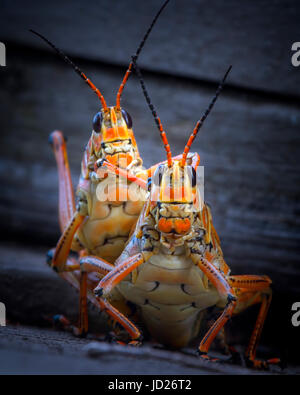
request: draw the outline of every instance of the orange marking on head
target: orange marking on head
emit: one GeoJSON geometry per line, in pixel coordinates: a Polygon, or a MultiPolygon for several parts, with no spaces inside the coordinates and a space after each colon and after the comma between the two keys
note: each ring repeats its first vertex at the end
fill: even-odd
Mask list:
{"type": "Polygon", "coordinates": [[[112,124],[116,124],[117,123],[117,119],[116,114],[113,107],[110,108],[110,112],[111,120],[112,124]]]}
{"type": "Polygon", "coordinates": [[[185,233],[186,233],[190,230],[191,226],[191,222],[190,222],[189,218],[179,218],[181,219],[176,219],[174,222],[176,232],[180,234],[185,233]]]}
{"type": "Polygon", "coordinates": [[[186,203],[190,203],[192,200],[192,192],[185,187],[183,186],[174,185],[176,186],[163,186],[163,188],[161,188],[160,199],[161,202],[171,202],[186,203]]]}
{"type": "Polygon", "coordinates": [[[118,132],[119,138],[129,139],[130,138],[128,132],[126,131],[128,130],[123,127],[119,126],[118,128],[118,132]]]}
{"type": "Polygon", "coordinates": [[[116,139],[116,135],[115,130],[114,128],[109,128],[105,130],[103,134],[103,141],[105,142],[112,141],[116,139]]]}
{"type": "Polygon", "coordinates": [[[112,155],[106,154],[106,158],[109,162],[118,167],[125,168],[131,163],[133,159],[132,155],[131,155],[127,153],[119,153],[112,155]]]}
{"type": "Polygon", "coordinates": [[[103,142],[110,142],[116,140],[124,140],[131,139],[133,134],[132,130],[129,130],[120,112],[114,107],[110,107],[109,110],[110,112],[109,121],[111,125],[109,127],[105,126],[102,129],[102,134],[103,142]]]}
{"type": "Polygon", "coordinates": [[[158,227],[161,232],[166,233],[170,233],[173,227],[172,221],[171,219],[161,218],[160,219],[158,222],[158,227]]]}

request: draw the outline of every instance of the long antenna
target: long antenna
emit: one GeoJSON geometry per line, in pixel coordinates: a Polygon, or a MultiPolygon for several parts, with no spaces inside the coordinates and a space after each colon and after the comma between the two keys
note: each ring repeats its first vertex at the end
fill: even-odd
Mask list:
{"type": "Polygon", "coordinates": [[[134,56],[132,58],[132,62],[140,82],[142,89],[143,93],[154,118],[156,124],[160,133],[161,138],[163,142],[165,150],[166,150],[168,167],[172,167],[172,156],[169,143],[168,142],[167,137],[162,125],[160,118],[159,118],[155,109],[152,103],[146,88],[141,72],[137,64],[136,63],[134,56]]]}
{"type": "Polygon", "coordinates": [[[223,88],[226,79],[228,75],[232,68],[232,65],[230,65],[225,74],[216,91],[215,95],[204,114],[201,119],[197,121],[196,125],[186,145],[182,156],[181,164],[182,168],[185,164],[187,156],[190,150],[192,144],[198,132],[202,126],[205,120],[209,114],[213,107],[217,99],[223,88]]]}
{"type": "Polygon", "coordinates": [[[133,55],[133,59],[130,63],[123,79],[118,91],[116,101],[116,108],[119,109],[121,108],[120,102],[121,100],[121,96],[123,92],[125,86],[132,71],[133,62],[136,62],[139,56],[139,55],[143,48],[146,41],[156,22],[162,12],[167,5],[170,0],[166,0],[161,7],[154,18],[152,22],[145,35],[140,43],[138,48],[134,56],[133,55]]]}
{"type": "Polygon", "coordinates": [[[71,59],[66,56],[63,52],[52,43],[49,40],[39,33],[31,29],[29,31],[36,35],[46,42],[64,61],[72,66],[76,73],[78,73],[83,80],[87,83],[96,94],[100,100],[104,111],[108,110],[107,109],[107,105],[105,100],[103,96],[99,90],[86,76],[79,68],[79,67],[74,64],[71,59]]]}

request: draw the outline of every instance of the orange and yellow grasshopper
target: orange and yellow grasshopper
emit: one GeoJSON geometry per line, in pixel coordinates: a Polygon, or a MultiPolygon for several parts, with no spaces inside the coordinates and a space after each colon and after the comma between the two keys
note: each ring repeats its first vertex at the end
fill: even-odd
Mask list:
{"type": "Polygon", "coordinates": [[[257,368],[266,368],[269,364],[278,363],[278,359],[263,361],[256,359],[256,349],[271,300],[271,281],[268,276],[252,275],[230,275],[230,269],[224,259],[217,233],[213,225],[211,211],[199,192],[196,174],[198,163],[189,165],[187,159],[192,144],[221,91],[231,67],[227,71],[203,117],[198,121],[185,147],[181,158],[173,159],[167,137],[161,122],[151,102],[139,70],[135,64],[145,97],[159,130],[167,155],[167,161],[157,167],[148,184],[151,185],[150,193],[137,222],[136,226],[123,252],[112,267],[107,268],[107,262],[98,258],[93,258],[94,267],[86,266],[87,271],[96,269],[104,276],[94,291],[99,303],[106,304],[106,311],[126,329],[131,339],[131,344],[139,344],[143,336],[136,325],[109,302],[115,289],[136,306],[141,320],[154,339],[170,348],[182,348],[198,336],[202,322],[203,314],[208,308],[215,306],[223,312],[211,326],[201,341],[198,350],[201,359],[216,360],[208,355],[210,345],[229,319],[254,304],[260,304],[259,314],[245,355],[248,365],[257,368]]]}
{"type": "MultiPolygon", "coordinates": [[[[92,257],[101,257],[107,261],[107,269],[111,269],[112,265],[123,250],[131,229],[135,223],[142,208],[145,196],[144,188],[138,191],[139,199],[128,199],[128,183],[100,170],[103,161],[131,172],[147,179],[147,174],[142,167],[142,160],[140,156],[132,128],[132,120],[129,114],[121,107],[121,97],[124,88],[132,71],[133,60],[129,65],[117,93],[115,106],[108,106],[101,92],[81,70],[59,49],[41,34],[31,30],[35,34],[45,41],[53,49],[71,66],[96,94],[101,104],[101,109],[95,116],[93,120],[93,130],[85,150],[81,167],[81,173],[77,190],[77,202],[76,207],[70,172],[64,136],[60,131],[54,131],[50,136],[50,142],[53,148],[58,168],[59,184],[59,221],[62,234],[54,251],[50,251],[48,255],[48,262],[53,269],[76,288],[80,290],[80,302],[79,327],[75,331],[80,334],[86,333],[88,329],[87,298],[95,305],[99,307],[99,303],[95,298],[92,291],[99,281],[99,277],[86,274],[86,266],[93,266],[92,257]],[[85,263],[80,265],[79,259],[68,256],[71,250],[78,252],[79,257],[88,256],[91,260],[86,259],[85,263]],[[104,201],[98,198],[104,195],[107,188],[113,193],[114,198],[109,198],[104,201]]],[[[159,16],[170,0],[163,3],[152,22],[138,48],[133,59],[137,59],[147,39],[159,16]]],[[[100,301],[100,307],[105,308],[105,302],[100,301]]],[[[143,187],[147,181],[142,181],[143,187]]]]}

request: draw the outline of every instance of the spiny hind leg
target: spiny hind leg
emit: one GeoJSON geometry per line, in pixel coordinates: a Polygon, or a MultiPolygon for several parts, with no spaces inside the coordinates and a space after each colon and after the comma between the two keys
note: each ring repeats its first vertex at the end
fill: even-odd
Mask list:
{"type": "MultiPolygon", "coordinates": [[[[63,278],[82,294],[87,294],[87,274],[80,275],[80,265],[78,260],[69,257],[71,246],[74,241],[74,237],[77,230],[83,221],[85,217],[81,212],[75,211],[75,202],[66,146],[66,141],[61,131],[53,131],[49,137],[49,141],[52,146],[57,164],[59,187],[59,222],[62,235],[57,244],[56,248],[48,253],[48,264],[63,278]]],[[[54,322],[66,329],[73,328],[73,332],[77,334],[81,334],[87,326],[87,309],[84,321],[80,320],[83,315],[79,314],[79,330],[72,326],[68,320],[63,315],[55,315],[54,322]]],[[[81,251],[78,255],[82,256],[85,252],[81,251]]],[[[87,306],[87,299],[83,305],[87,306]]],[[[82,301],[82,297],[80,297],[80,302],[82,301]]],[[[97,304],[96,300],[94,303],[97,304]]]]}
{"type": "MultiPolygon", "coordinates": [[[[80,267],[78,259],[74,257],[68,257],[65,263],[64,271],[57,273],[62,278],[77,291],[80,292],[80,267]]],[[[62,314],[56,314],[50,318],[46,316],[46,320],[50,322],[54,327],[58,329],[62,329],[66,331],[72,332],[76,334],[77,330],[75,326],[71,324],[70,320],[62,314]]],[[[47,254],[47,262],[51,267],[53,259],[55,249],[50,249],[47,254]]]]}
{"type": "Polygon", "coordinates": [[[64,137],[62,132],[56,130],[50,134],[49,141],[53,149],[56,161],[58,171],[59,191],[59,222],[61,231],[62,233],[67,225],[74,214],[75,210],[75,202],[70,170],[69,165],[66,146],[66,141],[64,137]]]}
{"type": "MultiPolygon", "coordinates": [[[[76,211],[75,212],[62,234],[55,248],[49,251],[47,255],[47,262],[50,267],[61,277],[74,287],[76,290],[80,290],[81,286],[80,281],[80,265],[78,259],[69,257],[70,252],[75,233],[84,220],[86,218],[76,211]]],[[[85,254],[84,250],[79,251],[79,255],[85,254]]]]}
{"type": "Polygon", "coordinates": [[[59,187],[59,205],[58,210],[60,227],[62,234],[54,250],[49,250],[47,258],[47,263],[75,288],[78,289],[79,285],[78,280],[76,281],[74,277],[70,272],[79,269],[79,263],[69,258],[69,254],[75,233],[85,218],[81,213],[75,210],[75,203],[70,171],[67,154],[65,139],[61,131],[53,131],[49,137],[49,141],[52,146],[57,164],[59,187]]]}
{"type": "Polygon", "coordinates": [[[256,358],[256,351],[261,335],[263,327],[270,305],[272,297],[271,282],[270,278],[267,276],[242,275],[240,276],[229,276],[228,281],[235,290],[237,297],[237,303],[234,315],[238,314],[254,304],[260,304],[260,308],[254,328],[245,354],[247,365],[251,367],[258,368],[267,369],[270,364],[277,364],[280,362],[279,358],[275,358],[264,361],[256,358]]]}

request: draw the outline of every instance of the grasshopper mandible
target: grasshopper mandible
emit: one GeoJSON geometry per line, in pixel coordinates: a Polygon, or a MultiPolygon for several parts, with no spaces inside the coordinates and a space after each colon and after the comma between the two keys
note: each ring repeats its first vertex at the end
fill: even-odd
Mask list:
{"type": "MultiPolygon", "coordinates": [[[[208,353],[212,342],[230,318],[254,304],[260,304],[259,314],[245,355],[248,365],[257,368],[266,367],[270,364],[280,362],[276,358],[265,361],[256,359],[256,349],[271,300],[271,281],[268,276],[252,275],[230,275],[230,269],[224,259],[217,233],[213,225],[211,211],[208,205],[203,201],[197,187],[196,171],[198,164],[187,165],[187,157],[192,144],[221,91],[231,66],[227,71],[208,108],[196,125],[184,149],[181,159],[172,158],[170,147],[161,122],[151,102],[138,67],[134,64],[139,77],[144,95],[156,122],[167,154],[167,162],[158,166],[149,182],[151,186],[151,192],[140,215],[134,231],[121,255],[117,260],[114,267],[103,277],[94,291],[98,300],[107,303],[107,313],[119,320],[131,337],[133,345],[141,342],[141,333],[135,324],[110,305],[110,295],[116,287],[123,296],[137,307],[142,321],[155,340],[171,348],[181,348],[185,346],[199,334],[203,313],[212,306],[220,308],[222,312],[218,318],[211,326],[199,344],[198,353],[202,359],[216,361],[208,353]]],[[[98,260],[99,268],[102,264],[102,274],[105,270],[105,262],[98,260]]]]}
{"type": "MultiPolygon", "coordinates": [[[[142,208],[145,198],[144,189],[140,189],[140,200],[128,200],[128,185],[110,173],[104,172],[100,169],[103,162],[125,170],[129,170],[131,175],[139,174],[141,186],[145,186],[146,182],[142,177],[147,178],[147,171],[142,170],[142,162],[132,128],[132,120],[129,114],[121,107],[121,96],[124,88],[132,71],[133,61],[130,62],[116,96],[116,105],[109,107],[100,91],[84,73],[59,49],[41,34],[32,30],[30,31],[42,39],[70,65],[97,95],[101,104],[101,109],[95,116],[93,120],[93,131],[85,150],[81,166],[81,173],[76,193],[77,199],[76,207],[64,136],[60,131],[54,131],[50,136],[50,142],[53,148],[58,168],[59,184],[59,221],[62,234],[54,251],[50,251],[48,255],[48,264],[75,288],[80,290],[79,328],[75,328],[77,334],[84,334],[88,331],[87,299],[99,308],[99,303],[95,298],[92,292],[100,278],[87,274],[85,267],[94,265],[93,256],[104,258],[107,262],[105,268],[111,270],[113,263],[123,250],[131,229],[135,223],[142,208]],[[114,199],[99,200],[98,197],[108,188],[115,192],[114,199]],[[86,260],[81,266],[79,260],[68,256],[71,250],[79,253],[79,257],[89,256],[90,260],[86,260]]],[[[136,52],[134,59],[137,59],[147,39],[159,16],[170,0],[166,0],[160,8],[147,31],[136,52]]],[[[62,318],[62,323],[66,323],[66,319],[62,318]]]]}

